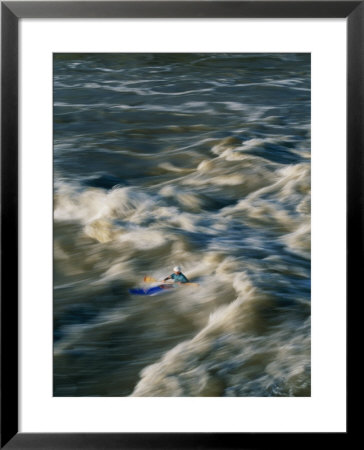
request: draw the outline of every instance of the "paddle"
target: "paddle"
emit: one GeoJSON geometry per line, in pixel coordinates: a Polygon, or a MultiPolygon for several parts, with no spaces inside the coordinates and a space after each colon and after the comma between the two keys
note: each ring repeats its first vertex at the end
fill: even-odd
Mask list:
{"type": "MultiPolygon", "coordinates": [[[[163,281],[165,280],[158,280],[153,277],[149,276],[145,276],[144,278],[144,282],[149,283],[158,282],[163,283],[167,283],[163,281]]],[[[181,283],[181,285],[198,286],[200,285],[198,283],[188,282],[186,283],[181,283]]]]}

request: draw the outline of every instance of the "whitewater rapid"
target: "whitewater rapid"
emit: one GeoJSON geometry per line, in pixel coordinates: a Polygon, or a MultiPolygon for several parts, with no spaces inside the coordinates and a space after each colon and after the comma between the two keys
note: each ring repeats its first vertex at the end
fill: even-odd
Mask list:
{"type": "Polygon", "coordinates": [[[309,58],[305,55],[256,55],[250,59],[245,55],[207,56],[201,60],[192,54],[168,59],[157,55],[153,64],[147,55],[119,58],[100,54],[83,58],[78,55],[55,59],[54,231],[54,395],[63,396],[310,396],[310,167],[310,99],[309,58]],[[130,294],[129,289],[143,284],[145,274],[163,280],[176,264],[182,265],[183,273],[200,285],[179,287],[154,297],[138,297],[130,294]],[[162,68],[153,75],[151,67],[162,68]],[[227,71],[230,64],[239,69],[227,71]]]}

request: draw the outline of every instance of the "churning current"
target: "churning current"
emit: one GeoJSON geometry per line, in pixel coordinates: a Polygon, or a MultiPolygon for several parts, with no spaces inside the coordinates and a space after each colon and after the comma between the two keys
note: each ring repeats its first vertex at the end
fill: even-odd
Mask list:
{"type": "Polygon", "coordinates": [[[310,54],[54,54],[54,396],[310,396],[310,66],[310,54]],[[133,295],[129,290],[138,288],[147,290],[152,284],[143,278],[162,280],[171,274],[176,264],[193,284],[177,285],[152,295],[133,295]]]}

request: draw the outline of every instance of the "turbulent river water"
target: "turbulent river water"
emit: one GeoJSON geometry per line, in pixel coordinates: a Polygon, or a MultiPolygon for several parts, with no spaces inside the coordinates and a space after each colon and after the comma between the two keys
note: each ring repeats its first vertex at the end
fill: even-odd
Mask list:
{"type": "Polygon", "coordinates": [[[310,396],[310,54],[54,54],[54,396],[310,396]],[[180,286],[154,296],[132,296],[128,289],[144,286],[143,278],[146,274],[158,279],[168,276],[177,263],[188,278],[200,285],[180,286]]]}

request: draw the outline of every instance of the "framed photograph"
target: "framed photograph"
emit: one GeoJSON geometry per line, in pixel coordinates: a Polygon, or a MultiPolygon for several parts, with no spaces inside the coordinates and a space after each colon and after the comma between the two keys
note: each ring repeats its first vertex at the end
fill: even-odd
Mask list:
{"type": "Polygon", "coordinates": [[[347,304],[363,266],[353,255],[362,248],[363,40],[364,8],[362,2],[189,1],[11,2],[1,3],[2,81],[1,156],[2,227],[1,446],[5,448],[261,448],[274,438],[293,446],[296,440],[335,434],[335,439],[347,439],[347,304]]]}

